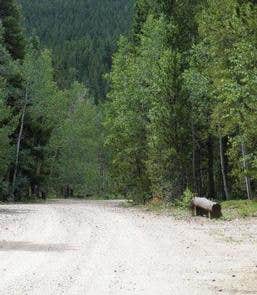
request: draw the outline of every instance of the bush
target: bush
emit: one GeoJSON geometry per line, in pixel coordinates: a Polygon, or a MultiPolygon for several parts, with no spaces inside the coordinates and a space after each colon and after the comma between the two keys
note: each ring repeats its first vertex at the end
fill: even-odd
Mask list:
{"type": "Polygon", "coordinates": [[[195,195],[188,187],[184,192],[182,196],[180,201],[179,202],[179,206],[183,208],[189,208],[190,204],[191,204],[192,200],[195,196],[195,195]]]}

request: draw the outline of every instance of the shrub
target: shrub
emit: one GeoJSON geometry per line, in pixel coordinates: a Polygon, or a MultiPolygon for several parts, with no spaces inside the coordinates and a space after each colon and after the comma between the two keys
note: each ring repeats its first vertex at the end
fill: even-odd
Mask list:
{"type": "Polygon", "coordinates": [[[190,204],[191,204],[192,200],[195,196],[195,195],[188,187],[184,192],[181,199],[179,203],[179,206],[183,208],[189,208],[190,204]]]}

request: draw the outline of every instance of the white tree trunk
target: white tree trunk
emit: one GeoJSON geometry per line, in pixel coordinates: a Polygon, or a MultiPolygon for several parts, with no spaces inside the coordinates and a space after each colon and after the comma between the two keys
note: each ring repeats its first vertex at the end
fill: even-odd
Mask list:
{"type": "Polygon", "coordinates": [[[14,169],[12,185],[12,189],[11,196],[12,200],[14,199],[14,195],[15,191],[16,181],[18,170],[19,163],[20,151],[21,142],[23,134],[24,126],[24,121],[27,108],[28,99],[28,95],[27,90],[26,88],[25,99],[24,104],[21,116],[20,124],[20,128],[18,136],[17,144],[16,149],[16,157],[14,169]]]}
{"type": "Polygon", "coordinates": [[[192,169],[193,179],[193,183],[194,191],[198,191],[197,185],[196,174],[196,154],[195,133],[194,123],[192,122],[191,126],[192,138],[193,147],[192,148],[192,169]]]}
{"type": "Polygon", "coordinates": [[[245,175],[245,180],[247,195],[248,199],[250,200],[252,199],[251,188],[250,179],[247,175],[248,166],[246,158],[246,150],[245,145],[243,140],[242,138],[241,145],[241,150],[243,161],[243,167],[245,175]]]}
{"type": "Polygon", "coordinates": [[[221,134],[219,136],[220,157],[221,171],[222,172],[223,184],[226,200],[229,200],[229,194],[228,189],[226,176],[225,169],[224,159],[224,155],[223,140],[221,134]]]}

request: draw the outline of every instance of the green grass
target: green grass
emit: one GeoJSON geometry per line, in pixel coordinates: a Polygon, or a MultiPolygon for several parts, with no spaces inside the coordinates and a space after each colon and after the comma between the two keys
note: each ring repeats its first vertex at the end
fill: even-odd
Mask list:
{"type": "Polygon", "coordinates": [[[250,201],[248,200],[232,200],[228,201],[225,201],[221,203],[223,216],[224,219],[229,220],[239,218],[253,217],[257,217],[257,200],[250,201]]]}
{"type": "Polygon", "coordinates": [[[156,214],[164,214],[166,215],[175,217],[177,219],[183,219],[187,218],[191,216],[191,211],[189,210],[185,210],[183,207],[177,206],[173,203],[169,202],[165,202],[153,203],[150,202],[145,205],[138,205],[135,207],[141,208],[146,211],[155,213],[156,214]]]}

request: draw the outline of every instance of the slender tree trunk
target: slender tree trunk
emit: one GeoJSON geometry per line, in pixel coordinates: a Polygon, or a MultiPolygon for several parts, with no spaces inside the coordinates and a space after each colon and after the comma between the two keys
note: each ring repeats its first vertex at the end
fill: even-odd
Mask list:
{"type": "Polygon", "coordinates": [[[42,164],[38,159],[36,171],[36,176],[38,176],[39,177],[41,173],[41,170],[42,164]]]}
{"type": "Polygon", "coordinates": [[[223,139],[220,133],[219,138],[220,155],[220,160],[222,176],[223,180],[223,186],[225,194],[226,200],[230,199],[229,198],[229,195],[227,183],[225,168],[224,155],[223,139]]]}
{"type": "Polygon", "coordinates": [[[196,154],[195,133],[194,123],[192,122],[191,126],[192,138],[192,145],[193,143],[192,150],[192,166],[193,182],[193,188],[196,193],[198,191],[197,184],[196,167],[196,154]]]}
{"type": "Polygon", "coordinates": [[[32,194],[32,190],[31,185],[30,183],[28,190],[29,199],[30,197],[31,199],[32,194]]]}
{"type": "Polygon", "coordinates": [[[204,175],[203,170],[201,166],[201,163],[200,166],[200,194],[198,194],[202,197],[204,196],[205,192],[204,187],[205,186],[204,179],[204,175]]]}
{"type": "Polygon", "coordinates": [[[49,175],[49,179],[51,179],[53,174],[54,166],[56,164],[56,160],[58,155],[58,150],[56,147],[54,154],[53,160],[51,162],[50,171],[49,175]]]}
{"type": "Polygon", "coordinates": [[[243,167],[245,175],[245,180],[247,195],[248,199],[251,200],[252,198],[251,186],[250,179],[247,175],[248,165],[246,158],[246,151],[245,144],[242,138],[241,143],[241,151],[243,159],[243,167]]]}
{"type": "Polygon", "coordinates": [[[99,169],[99,174],[101,178],[101,180],[98,187],[99,193],[103,193],[105,190],[105,159],[102,148],[98,153],[99,169]]]}
{"type": "Polygon", "coordinates": [[[213,198],[215,194],[214,174],[213,169],[214,160],[213,159],[213,139],[211,135],[209,135],[208,140],[208,144],[207,142],[208,148],[208,196],[209,198],[213,198]]]}
{"type": "Polygon", "coordinates": [[[18,136],[17,144],[16,149],[16,157],[14,169],[13,175],[12,188],[11,197],[13,201],[14,199],[15,189],[19,163],[20,151],[21,142],[23,134],[24,126],[24,121],[27,108],[28,96],[27,89],[26,89],[24,106],[23,107],[20,123],[20,128],[18,136]]]}

